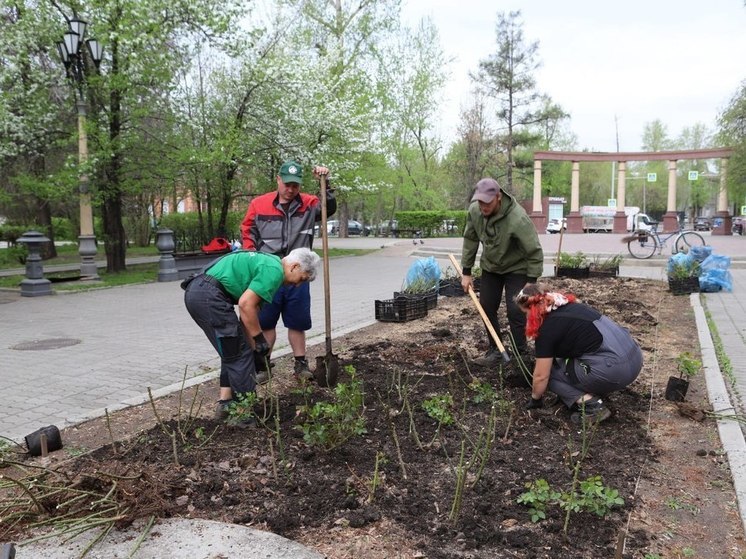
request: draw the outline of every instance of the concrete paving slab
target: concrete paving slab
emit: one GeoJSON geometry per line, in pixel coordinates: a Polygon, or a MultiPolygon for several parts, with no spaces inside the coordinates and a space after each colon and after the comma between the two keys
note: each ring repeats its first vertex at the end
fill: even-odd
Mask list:
{"type": "MultiPolygon", "coordinates": [[[[298,543],[271,533],[233,524],[205,520],[172,518],[156,522],[146,534],[138,548],[137,543],[143,532],[144,526],[140,522],[123,531],[113,530],[86,555],[87,559],[253,559],[324,559],[324,556],[298,543]]],[[[98,532],[92,531],[67,542],[59,538],[53,538],[26,545],[18,545],[16,554],[17,558],[69,559],[79,557],[98,532]]]]}

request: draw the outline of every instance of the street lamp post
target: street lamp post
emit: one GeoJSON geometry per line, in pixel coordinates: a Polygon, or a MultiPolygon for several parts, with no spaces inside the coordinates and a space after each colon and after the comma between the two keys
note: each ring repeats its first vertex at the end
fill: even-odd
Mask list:
{"type": "Polygon", "coordinates": [[[103,54],[102,46],[94,39],[85,39],[87,22],[75,16],[68,21],[69,27],[62,40],[57,43],[57,48],[66,69],[67,76],[75,88],[79,139],[78,143],[79,163],[82,171],[79,178],[80,226],[79,245],[79,252],[81,259],[80,274],[82,279],[99,279],[95,258],[97,252],[88,176],[86,168],[88,157],[86,126],[86,104],[85,100],[86,72],[86,49],[82,48],[85,42],[90,59],[98,70],[103,54]]]}

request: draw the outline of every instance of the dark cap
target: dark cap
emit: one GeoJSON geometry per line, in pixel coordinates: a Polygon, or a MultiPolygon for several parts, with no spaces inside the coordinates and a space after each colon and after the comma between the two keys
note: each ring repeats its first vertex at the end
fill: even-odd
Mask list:
{"type": "Polygon", "coordinates": [[[483,178],[476,185],[474,194],[471,201],[480,201],[486,203],[491,203],[498,194],[500,190],[500,186],[494,179],[488,178],[483,178]]]}
{"type": "Polygon", "coordinates": [[[292,160],[290,160],[283,163],[280,169],[279,173],[281,180],[285,183],[295,183],[302,184],[302,168],[300,164],[292,160]]]}

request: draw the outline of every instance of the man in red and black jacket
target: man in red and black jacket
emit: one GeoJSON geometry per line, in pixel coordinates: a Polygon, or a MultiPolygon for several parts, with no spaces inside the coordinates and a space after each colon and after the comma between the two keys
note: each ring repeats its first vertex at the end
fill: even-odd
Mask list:
{"type": "MultiPolygon", "coordinates": [[[[298,162],[290,160],[283,163],[277,177],[277,191],[254,197],[241,224],[242,244],[244,249],[273,254],[282,258],[295,248],[312,248],[315,224],[321,221],[321,202],[317,196],[300,192],[303,176],[302,167],[298,162]]],[[[275,295],[272,303],[263,305],[259,317],[260,325],[271,348],[276,340],[276,325],[281,315],[288,332],[288,340],[295,358],[294,373],[297,378],[308,380],[313,378],[306,357],[306,331],[312,327],[311,317],[310,286],[306,284],[282,286],[275,295]]],[[[327,216],[335,214],[337,204],[332,190],[327,190],[327,216]]],[[[312,172],[314,179],[318,180],[321,175],[329,176],[327,167],[315,166],[312,172]]],[[[257,371],[257,384],[269,380],[269,371],[257,371]]]]}

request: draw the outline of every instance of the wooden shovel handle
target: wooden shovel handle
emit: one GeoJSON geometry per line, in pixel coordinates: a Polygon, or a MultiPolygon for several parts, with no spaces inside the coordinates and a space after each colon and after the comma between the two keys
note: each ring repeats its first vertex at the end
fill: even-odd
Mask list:
{"type": "MultiPolygon", "coordinates": [[[[488,331],[492,337],[497,347],[500,351],[505,362],[509,362],[510,358],[506,351],[489,319],[486,314],[471,286],[469,286],[468,292],[484,323],[488,331]]],[[[453,254],[449,254],[449,258],[457,272],[461,276],[463,275],[461,268],[453,254]]]]}
{"type": "Polygon", "coordinates": [[[331,326],[330,293],[329,262],[328,249],[327,210],[327,182],[326,175],[321,174],[320,177],[320,196],[322,215],[321,223],[322,243],[322,248],[324,271],[324,276],[323,280],[325,303],[325,339],[327,355],[331,355],[331,326]]]}

